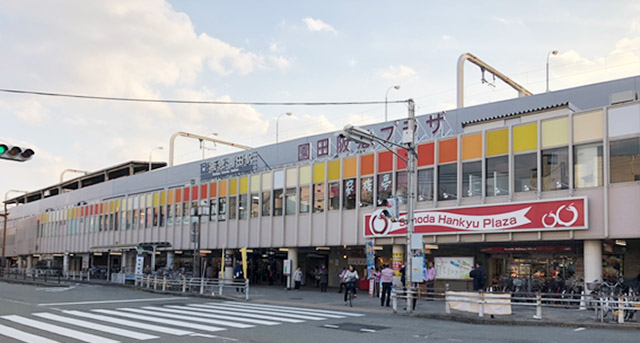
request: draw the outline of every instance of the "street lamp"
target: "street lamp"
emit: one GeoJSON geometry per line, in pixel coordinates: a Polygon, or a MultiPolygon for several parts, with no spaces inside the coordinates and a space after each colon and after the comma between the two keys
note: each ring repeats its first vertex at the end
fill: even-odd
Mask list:
{"type": "Polygon", "coordinates": [[[152,154],[154,150],[162,150],[164,149],[163,146],[159,146],[152,149],[151,150],[149,156],[149,165],[148,170],[151,171],[152,167],[152,154]]]}
{"type": "Polygon", "coordinates": [[[278,143],[278,138],[279,120],[282,115],[284,115],[291,116],[292,114],[291,112],[287,112],[279,115],[276,121],[276,143],[278,143]]]}
{"type": "Polygon", "coordinates": [[[551,55],[555,55],[554,56],[558,54],[558,50],[553,50],[548,53],[546,63],[546,92],[548,92],[550,91],[549,86],[549,60],[551,55]]]}
{"type": "Polygon", "coordinates": [[[388,94],[391,89],[395,89],[398,90],[400,89],[400,85],[394,85],[396,86],[392,86],[387,89],[385,97],[385,123],[387,120],[387,104],[388,94]]]}

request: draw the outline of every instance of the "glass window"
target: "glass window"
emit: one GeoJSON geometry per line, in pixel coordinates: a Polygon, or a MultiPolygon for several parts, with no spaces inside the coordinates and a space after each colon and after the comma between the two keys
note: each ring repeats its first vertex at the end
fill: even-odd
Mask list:
{"type": "Polygon", "coordinates": [[[219,198],[218,203],[218,221],[225,221],[226,219],[226,198],[219,198]]]}
{"type": "Polygon", "coordinates": [[[481,196],[482,186],[482,161],[477,161],[475,162],[462,163],[462,197],[468,197],[481,196]]]}
{"type": "Polygon", "coordinates": [[[373,177],[364,177],[359,181],[361,182],[360,189],[360,206],[365,207],[373,205],[373,177]]]}
{"type": "Polygon", "coordinates": [[[433,201],[433,195],[434,175],[432,168],[418,170],[417,177],[417,190],[418,188],[417,197],[417,201],[421,202],[424,201],[433,201]]]}
{"type": "Polygon", "coordinates": [[[574,146],[574,187],[579,188],[603,186],[603,148],[602,143],[594,143],[574,146]]]}
{"type": "Polygon", "coordinates": [[[159,214],[159,210],[156,206],[156,208],[153,208],[153,226],[156,227],[158,226],[159,214]]]}
{"type": "Polygon", "coordinates": [[[252,218],[256,218],[259,216],[260,206],[260,200],[259,193],[252,193],[251,196],[251,208],[250,217],[252,218]]]}
{"type": "Polygon", "coordinates": [[[525,192],[537,190],[537,153],[530,153],[528,154],[514,155],[514,186],[515,192],[525,192]]]}
{"type": "Polygon", "coordinates": [[[263,191],[262,194],[262,216],[270,216],[271,214],[270,208],[271,202],[271,191],[263,191]]]}
{"type": "Polygon", "coordinates": [[[547,191],[559,189],[568,189],[568,147],[562,147],[560,148],[542,150],[542,190],[547,191]]]}
{"type": "Polygon", "coordinates": [[[317,183],[319,184],[314,184],[313,201],[313,207],[314,205],[313,212],[315,213],[319,212],[323,212],[325,207],[325,188],[324,183],[317,183]]]}
{"type": "Polygon", "coordinates": [[[310,186],[303,186],[299,188],[300,194],[300,205],[299,212],[302,213],[308,213],[310,209],[311,199],[310,186]]]}
{"type": "Polygon", "coordinates": [[[335,210],[339,209],[340,203],[339,205],[340,199],[340,183],[338,182],[333,182],[329,183],[329,210],[335,210]]]}
{"type": "Polygon", "coordinates": [[[344,209],[354,209],[356,204],[356,179],[354,178],[343,180],[343,203],[344,209]]]}
{"type": "Polygon", "coordinates": [[[239,196],[239,206],[238,204],[239,216],[238,214],[239,219],[246,219],[247,217],[248,198],[248,194],[242,194],[240,195],[239,196]]]}
{"type": "Polygon", "coordinates": [[[408,175],[406,171],[401,171],[396,173],[396,193],[395,193],[399,200],[399,204],[406,204],[407,200],[407,189],[408,175]]]}
{"type": "Polygon", "coordinates": [[[385,174],[381,174],[377,176],[377,206],[383,206],[385,200],[391,198],[392,194],[392,173],[387,173],[385,174]]]}
{"type": "Polygon", "coordinates": [[[274,189],[273,202],[273,215],[275,216],[279,216],[283,215],[283,190],[281,189],[276,189],[275,191],[274,189]]]}
{"type": "Polygon", "coordinates": [[[175,211],[174,225],[180,225],[182,222],[182,204],[180,203],[178,203],[174,205],[175,211]]]}
{"type": "Polygon", "coordinates": [[[187,226],[190,222],[190,213],[189,202],[184,202],[183,205],[183,209],[182,211],[183,215],[183,219],[182,223],[187,226]]]}
{"type": "Polygon", "coordinates": [[[296,188],[288,188],[286,189],[285,200],[285,215],[294,215],[296,214],[297,202],[296,188]]]}
{"type": "Polygon", "coordinates": [[[212,221],[216,220],[217,216],[218,205],[217,200],[216,198],[213,198],[209,200],[210,211],[209,213],[210,217],[210,221],[212,221]]]}
{"type": "MultiPolygon", "coordinates": [[[[165,222],[165,215],[164,206],[160,206],[159,211],[159,226],[162,227],[164,226],[165,222]]],[[[168,205],[167,208],[168,210],[168,205]]]]}
{"type": "MultiPolygon", "coordinates": [[[[127,217],[126,222],[126,229],[131,229],[131,225],[133,221],[133,211],[129,210],[126,213],[127,217]]],[[[90,225],[92,229],[93,227],[93,223],[94,221],[92,216],[90,225]]]]}
{"type": "Polygon", "coordinates": [[[508,156],[500,156],[496,157],[487,158],[486,163],[486,196],[493,196],[508,195],[509,191],[508,170],[508,156]]]}
{"type": "Polygon", "coordinates": [[[612,183],[634,181],[640,181],[640,137],[633,137],[635,138],[613,141],[610,142],[610,178],[612,183]]]}
{"type": "Polygon", "coordinates": [[[442,165],[438,166],[438,200],[451,200],[457,198],[457,166],[455,163],[453,164],[442,165]]]}
{"type": "Polygon", "coordinates": [[[230,196],[229,199],[229,207],[228,216],[230,220],[236,219],[237,217],[237,197],[233,196],[230,196]]]}
{"type": "Polygon", "coordinates": [[[140,221],[138,227],[139,229],[143,229],[145,228],[146,220],[146,210],[147,209],[144,208],[140,209],[140,221]]]}
{"type": "Polygon", "coordinates": [[[203,199],[200,204],[198,208],[198,214],[199,212],[201,222],[208,222],[209,220],[209,213],[210,209],[209,204],[209,200],[207,199],[208,200],[203,199]]]}

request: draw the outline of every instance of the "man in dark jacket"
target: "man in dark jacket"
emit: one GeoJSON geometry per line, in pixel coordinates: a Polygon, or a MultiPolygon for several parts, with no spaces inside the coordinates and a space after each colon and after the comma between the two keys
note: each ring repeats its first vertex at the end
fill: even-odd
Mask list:
{"type": "Polygon", "coordinates": [[[470,276],[473,280],[473,290],[475,291],[479,291],[483,290],[486,284],[486,274],[484,271],[480,262],[477,262],[474,269],[470,272],[470,276]]]}

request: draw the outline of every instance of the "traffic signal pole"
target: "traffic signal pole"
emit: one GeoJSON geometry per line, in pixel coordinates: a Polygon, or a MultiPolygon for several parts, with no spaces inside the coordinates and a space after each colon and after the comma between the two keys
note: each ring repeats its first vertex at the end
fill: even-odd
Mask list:
{"type": "Polygon", "coordinates": [[[415,147],[415,107],[413,99],[408,99],[408,126],[407,130],[403,135],[403,142],[406,146],[407,154],[407,171],[408,175],[407,186],[408,191],[407,206],[407,220],[406,251],[405,276],[407,284],[407,304],[406,308],[408,313],[411,313],[413,309],[414,285],[412,278],[412,257],[413,257],[411,240],[414,232],[414,214],[416,202],[416,189],[417,159],[417,151],[415,147]]]}

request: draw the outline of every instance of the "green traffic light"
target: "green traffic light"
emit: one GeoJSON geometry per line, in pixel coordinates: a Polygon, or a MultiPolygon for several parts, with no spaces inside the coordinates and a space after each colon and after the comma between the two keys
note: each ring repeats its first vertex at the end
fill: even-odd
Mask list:
{"type": "Polygon", "coordinates": [[[2,144],[1,146],[0,144],[0,154],[4,154],[7,150],[8,147],[6,145],[2,144]]]}

